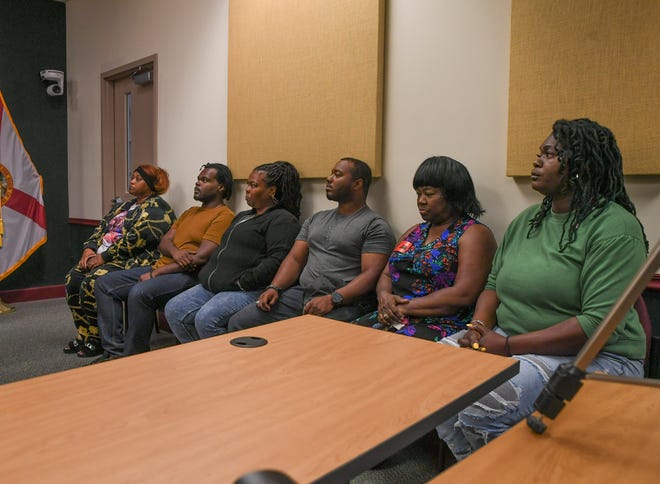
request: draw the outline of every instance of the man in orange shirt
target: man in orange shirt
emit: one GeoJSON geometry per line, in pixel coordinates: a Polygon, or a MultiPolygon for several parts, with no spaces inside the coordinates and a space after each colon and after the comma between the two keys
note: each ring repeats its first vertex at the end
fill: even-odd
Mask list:
{"type": "Polygon", "coordinates": [[[205,164],[198,176],[194,191],[194,199],[201,202],[201,206],[192,207],[185,211],[161,240],[159,246],[161,257],[152,267],[138,267],[127,270],[113,272],[99,278],[94,286],[98,309],[98,323],[104,353],[91,363],[96,363],[123,356],[149,351],[149,342],[155,322],[155,311],[163,306],[172,297],[197,284],[197,273],[217,247],[222,236],[234,217],[232,210],[224,204],[224,199],[229,199],[232,192],[233,179],[230,170],[223,164],[205,164]],[[123,301],[127,308],[127,327],[125,335],[123,329],[124,324],[123,301]]]}

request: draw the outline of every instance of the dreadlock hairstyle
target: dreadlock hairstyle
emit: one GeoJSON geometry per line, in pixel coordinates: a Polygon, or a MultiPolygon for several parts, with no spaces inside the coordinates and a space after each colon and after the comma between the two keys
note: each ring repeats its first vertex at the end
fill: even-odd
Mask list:
{"type": "MultiPolygon", "coordinates": [[[[622,157],[612,130],[586,118],[572,120],[559,119],[553,125],[552,134],[556,141],[555,149],[560,165],[560,173],[564,173],[565,190],[572,190],[568,217],[563,224],[559,247],[561,253],[577,238],[577,231],[581,223],[591,214],[595,217],[601,214],[609,202],[616,202],[636,217],[636,210],[625,189],[622,165],[622,157]]],[[[551,209],[553,199],[553,195],[546,195],[540,209],[530,221],[528,237],[538,228],[551,209]]],[[[644,235],[645,242],[648,250],[648,241],[644,235]]]]}
{"type": "Polygon", "coordinates": [[[224,186],[224,199],[229,200],[232,194],[233,190],[233,178],[232,173],[229,168],[225,165],[217,163],[205,163],[201,168],[201,170],[208,169],[212,169],[216,170],[216,179],[220,185],[224,186]]]}
{"type": "Polygon", "coordinates": [[[264,164],[257,166],[253,171],[261,171],[265,172],[264,180],[267,186],[276,186],[276,192],[274,196],[275,205],[279,205],[297,217],[300,217],[300,206],[302,198],[300,176],[296,168],[290,163],[286,161],[276,161],[276,162],[264,164]]]}

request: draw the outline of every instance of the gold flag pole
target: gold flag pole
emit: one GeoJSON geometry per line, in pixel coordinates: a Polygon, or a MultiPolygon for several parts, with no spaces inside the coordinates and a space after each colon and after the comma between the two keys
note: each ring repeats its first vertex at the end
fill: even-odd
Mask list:
{"type": "MultiPolygon", "coordinates": [[[[0,190],[0,250],[3,246],[4,226],[2,216],[2,190],[0,190]]],[[[7,305],[0,297],[0,315],[10,313],[15,311],[15,307],[7,305]]]]}
{"type": "Polygon", "coordinates": [[[15,311],[15,307],[7,305],[0,297],[0,315],[10,313],[15,311]]]}

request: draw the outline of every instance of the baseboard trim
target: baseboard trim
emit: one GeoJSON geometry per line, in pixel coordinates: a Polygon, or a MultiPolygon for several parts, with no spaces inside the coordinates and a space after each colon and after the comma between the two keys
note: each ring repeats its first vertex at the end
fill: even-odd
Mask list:
{"type": "Polygon", "coordinates": [[[58,285],[44,286],[0,291],[0,298],[4,301],[10,303],[33,301],[65,297],[65,286],[62,284],[58,285]]]}
{"type": "Polygon", "coordinates": [[[74,225],[95,226],[99,225],[99,220],[88,219],[76,218],[69,218],[67,223],[74,225]]]}

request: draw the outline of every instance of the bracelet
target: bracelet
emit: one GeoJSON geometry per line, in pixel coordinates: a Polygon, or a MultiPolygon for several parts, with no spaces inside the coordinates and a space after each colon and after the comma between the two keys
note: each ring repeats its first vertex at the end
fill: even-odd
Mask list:
{"type": "Polygon", "coordinates": [[[279,297],[282,293],[284,289],[280,287],[273,284],[268,284],[270,285],[266,286],[266,289],[275,289],[278,294],[279,297]]]}
{"type": "Polygon", "coordinates": [[[507,357],[512,357],[509,344],[509,340],[510,336],[507,335],[505,338],[505,342],[504,347],[505,353],[507,357]]]}
{"type": "Polygon", "coordinates": [[[487,329],[489,329],[487,325],[481,320],[477,319],[475,319],[471,321],[471,324],[478,324],[487,329]]]}
{"type": "Polygon", "coordinates": [[[153,279],[154,277],[153,273],[153,269],[151,270],[150,271],[150,279],[153,279]]]}

